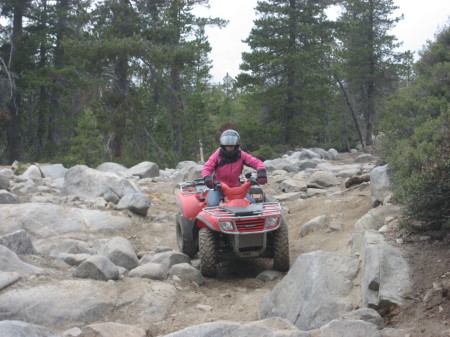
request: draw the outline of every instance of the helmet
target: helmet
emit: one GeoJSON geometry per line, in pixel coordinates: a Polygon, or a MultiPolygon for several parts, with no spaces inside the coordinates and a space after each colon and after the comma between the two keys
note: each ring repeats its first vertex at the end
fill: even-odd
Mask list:
{"type": "Polygon", "coordinates": [[[223,146],[234,146],[239,145],[240,141],[240,135],[234,130],[230,129],[223,132],[220,137],[220,145],[223,146]]]}

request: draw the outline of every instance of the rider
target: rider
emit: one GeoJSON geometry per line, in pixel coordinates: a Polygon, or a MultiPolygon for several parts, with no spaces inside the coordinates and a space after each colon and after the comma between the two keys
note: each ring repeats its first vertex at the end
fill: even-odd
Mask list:
{"type": "MultiPolygon", "coordinates": [[[[240,141],[239,133],[230,129],[223,132],[220,137],[220,148],[215,151],[210,157],[203,168],[202,173],[206,186],[211,189],[208,194],[208,206],[217,206],[223,196],[222,191],[212,190],[215,186],[214,181],[219,181],[224,183],[230,187],[235,187],[240,185],[239,177],[242,172],[244,164],[251,167],[257,171],[257,180],[258,184],[267,184],[266,168],[263,162],[240,149],[239,145],[240,141]]],[[[249,194],[246,198],[254,202],[249,194]]]]}

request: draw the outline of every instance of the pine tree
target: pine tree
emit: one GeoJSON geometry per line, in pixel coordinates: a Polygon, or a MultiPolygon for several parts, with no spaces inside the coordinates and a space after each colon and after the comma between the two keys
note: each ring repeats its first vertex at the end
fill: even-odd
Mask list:
{"type": "Polygon", "coordinates": [[[392,0],[345,0],[341,2],[344,10],[339,20],[339,36],[342,46],[341,51],[344,89],[349,98],[352,109],[358,113],[358,117],[363,121],[366,145],[371,145],[374,134],[377,112],[383,104],[384,99],[396,86],[401,63],[406,55],[395,51],[399,44],[394,36],[388,33],[402,17],[392,17],[393,12],[398,8],[392,0]]]}

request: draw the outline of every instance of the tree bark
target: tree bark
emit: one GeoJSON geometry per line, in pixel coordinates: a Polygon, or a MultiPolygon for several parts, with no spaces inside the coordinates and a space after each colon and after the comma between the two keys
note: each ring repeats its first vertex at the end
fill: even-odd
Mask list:
{"type": "MultiPolygon", "coordinates": [[[[9,163],[13,163],[16,160],[21,160],[21,141],[20,118],[22,106],[20,89],[15,85],[14,85],[8,107],[10,118],[6,126],[8,147],[8,159],[9,163]]],[[[11,41],[10,62],[10,72],[17,78],[19,77],[22,69],[22,65],[18,57],[21,51],[20,47],[23,34],[23,14],[28,2],[27,0],[14,1],[13,28],[11,41]]]]}

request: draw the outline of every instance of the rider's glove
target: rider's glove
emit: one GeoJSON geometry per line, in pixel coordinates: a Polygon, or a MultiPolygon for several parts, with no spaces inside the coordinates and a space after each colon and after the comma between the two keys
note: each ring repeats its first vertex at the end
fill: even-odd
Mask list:
{"type": "Polygon", "coordinates": [[[213,180],[211,176],[209,175],[208,175],[204,177],[204,181],[206,186],[211,189],[215,187],[214,181],[213,180]]]}
{"type": "Polygon", "coordinates": [[[257,172],[257,183],[260,185],[266,184],[267,182],[267,177],[266,170],[264,169],[259,169],[257,172]]]}

